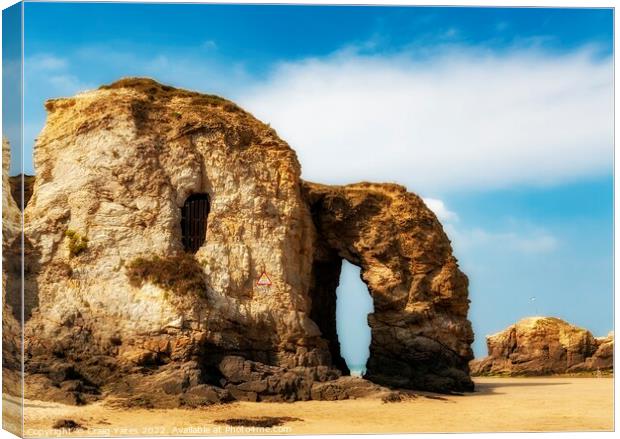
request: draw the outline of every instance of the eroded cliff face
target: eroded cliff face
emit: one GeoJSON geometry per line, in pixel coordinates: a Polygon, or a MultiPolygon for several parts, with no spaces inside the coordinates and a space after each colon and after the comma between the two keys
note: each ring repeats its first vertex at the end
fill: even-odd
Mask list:
{"type": "Polygon", "coordinates": [[[365,183],[342,186],[329,186],[305,182],[304,189],[319,237],[315,247],[314,274],[311,296],[320,299],[319,309],[315,311],[320,328],[329,341],[333,357],[339,360],[339,349],[335,331],[335,294],[342,258],[361,267],[362,279],[367,285],[374,304],[374,311],[368,318],[372,336],[366,378],[378,383],[399,387],[440,391],[453,390],[464,391],[473,389],[467,365],[472,356],[473,333],[467,314],[469,304],[467,278],[459,269],[448,239],[436,217],[418,196],[397,185],[365,183]]]}
{"type": "Polygon", "coordinates": [[[227,100],[168,87],[147,79],[127,79],[71,98],[47,101],[48,119],[35,147],[36,182],[25,212],[27,251],[26,303],[32,304],[27,312],[26,346],[30,391],[79,404],[109,393],[154,405],[196,404],[234,399],[263,400],[310,399],[314,383],[335,379],[347,369],[339,353],[333,312],[341,258],[360,264],[375,301],[369,378],[384,383],[445,391],[471,389],[467,371],[472,333],[467,319],[467,279],[458,269],[440,224],[418,197],[392,185],[356,186],[344,190],[306,184],[302,193],[299,164],[293,150],[270,128],[227,100]],[[183,249],[182,210],[189,196],[197,194],[208,196],[209,208],[204,242],[195,253],[183,249]],[[350,218],[361,212],[360,220],[338,223],[339,215],[350,218]],[[270,285],[256,285],[264,272],[270,285]]]}
{"type": "Polygon", "coordinates": [[[20,260],[21,234],[21,213],[16,202],[11,195],[11,189],[9,179],[9,170],[11,157],[9,141],[3,138],[2,201],[2,252],[3,256],[2,273],[2,301],[3,321],[2,346],[3,356],[2,361],[3,373],[3,392],[19,393],[20,379],[16,372],[21,371],[22,356],[21,347],[21,264],[20,260]]]}
{"type": "Polygon", "coordinates": [[[35,147],[37,176],[33,195],[25,211],[26,235],[34,246],[32,262],[40,267],[26,280],[31,283],[27,295],[36,296],[39,305],[26,325],[26,346],[31,371],[54,377],[49,364],[66,370],[70,364],[77,370],[71,373],[98,387],[105,385],[120,368],[126,372],[133,367],[160,366],[194,362],[195,374],[206,381],[219,382],[218,364],[225,355],[238,354],[246,359],[286,368],[328,366],[330,357],[316,324],[309,318],[310,304],[308,293],[312,257],[313,227],[299,187],[300,168],[295,154],[272,130],[230,102],[220,98],[170,88],[149,80],[130,79],[67,99],[48,101],[48,119],[35,147]],[[181,210],[189,194],[208,193],[211,202],[205,243],[194,255],[186,254],[182,245],[181,210]],[[131,278],[132,268],[155,272],[184,259],[185,276],[204,286],[199,290],[180,291],[162,278],[159,283],[131,278]],[[255,281],[265,270],[273,285],[258,291],[255,281]],[[203,377],[205,370],[214,370],[210,376],[203,377]]]}
{"type": "Polygon", "coordinates": [[[471,362],[472,373],[479,375],[539,375],[608,370],[613,368],[613,332],[603,338],[595,338],[589,331],[572,325],[560,319],[551,317],[531,317],[524,319],[496,334],[487,337],[488,357],[471,362]]]}
{"type": "Polygon", "coordinates": [[[2,176],[2,205],[3,221],[2,225],[3,243],[9,243],[19,235],[21,230],[21,215],[20,210],[12,194],[11,177],[9,177],[9,171],[11,159],[11,154],[9,141],[3,137],[2,144],[3,163],[2,176]]]}

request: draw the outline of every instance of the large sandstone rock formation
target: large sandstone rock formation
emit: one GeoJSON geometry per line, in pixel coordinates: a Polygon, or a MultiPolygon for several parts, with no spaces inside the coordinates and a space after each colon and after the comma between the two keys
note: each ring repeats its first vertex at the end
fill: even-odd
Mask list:
{"type": "Polygon", "coordinates": [[[25,210],[28,274],[26,280],[26,366],[33,393],[48,388],[64,391],[52,397],[78,403],[109,393],[152,404],[193,404],[227,399],[288,400],[312,398],[312,386],[347,373],[335,333],[335,290],[343,257],[360,266],[376,306],[369,320],[373,334],[367,378],[380,383],[439,391],[472,390],[468,369],[473,335],[467,317],[467,279],[452,256],[449,241],[435,216],[418,197],[395,185],[361,184],[341,188],[302,183],[296,153],[269,128],[226,99],[170,88],[146,79],[127,79],[71,98],[47,101],[48,119],[35,147],[36,179],[32,196],[25,210]],[[184,251],[180,211],[191,194],[208,194],[210,202],[206,240],[195,254],[184,251]],[[272,285],[256,286],[264,271],[272,285]]]}
{"type": "Polygon", "coordinates": [[[613,332],[603,338],[595,338],[589,331],[572,325],[558,318],[546,317],[530,317],[522,320],[502,331],[487,338],[488,356],[480,360],[471,361],[472,373],[478,375],[490,374],[511,375],[539,375],[604,370],[613,369],[613,332]]]}

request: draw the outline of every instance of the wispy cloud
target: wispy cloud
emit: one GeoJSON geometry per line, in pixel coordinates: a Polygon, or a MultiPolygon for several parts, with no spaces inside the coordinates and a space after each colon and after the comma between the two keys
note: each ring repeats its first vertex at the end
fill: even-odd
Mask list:
{"type": "MultiPolygon", "coordinates": [[[[34,95],[33,91],[45,90],[44,99],[74,94],[85,89],[94,86],[78,78],[78,77],[72,70],[70,61],[66,58],[50,53],[38,53],[26,59],[24,64],[25,86],[27,94],[34,95]]],[[[40,102],[41,107],[44,102],[40,102]]]]}
{"type": "Polygon", "coordinates": [[[273,126],[297,151],[303,164],[303,177],[312,180],[339,183],[368,179],[403,182],[412,190],[494,188],[518,184],[547,184],[610,172],[613,146],[612,60],[597,58],[587,49],[570,54],[545,54],[536,50],[522,50],[499,54],[486,54],[470,48],[452,49],[433,57],[416,58],[407,53],[387,56],[341,52],[331,57],[281,64],[268,79],[242,95],[242,104],[273,126]]]}
{"type": "Polygon", "coordinates": [[[413,191],[423,193],[496,188],[526,184],[535,185],[560,183],[611,172],[613,145],[613,127],[612,64],[610,59],[597,57],[593,48],[586,48],[570,53],[547,53],[535,48],[507,49],[503,52],[487,52],[468,46],[439,47],[429,54],[407,49],[389,55],[349,46],[329,56],[278,64],[262,78],[252,75],[242,63],[230,64],[218,59],[217,55],[197,57],[193,51],[142,55],[135,51],[112,51],[102,46],[89,46],[63,57],[52,54],[39,54],[28,59],[26,66],[27,82],[40,90],[35,94],[47,97],[67,95],[99,85],[80,82],[79,64],[102,70],[107,82],[122,76],[148,76],[173,85],[220,94],[232,98],[274,128],[298,152],[304,178],[327,183],[346,183],[363,180],[400,182],[413,191]]]}
{"type": "Polygon", "coordinates": [[[95,84],[87,82],[77,76],[76,70],[69,57],[60,56],[53,53],[38,53],[26,58],[24,63],[25,117],[23,125],[24,156],[25,173],[33,173],[32,156],[32,148],[39,133],[43,127],[45,118],[44,101],[51,98],[70,96],[84,90],[94,88],[95,84]]]}
{"type": "Polygon", "coordinates": [[[457,252],[463,254],[482,248],[492,248],[504,251],[524,253],[546,253],[554,251],[558,246],[558,240],[552,234],[541,228],[511,220],[504,226],[509,230],[497,231],[490,231],[479,227],[469,228],[459,223],[459,217],[456,212],[449,209],[443,200],[424,197],[423,200],[429,209],[433,211],[442,223],[457,252]]]}
{"type": "Polygon", "coordinates": [[[557,239],[551,234],[543,230],[530,229],[525,227],[518,231],[507,231],[493,232],[479,228],[467,229],[462,230],[452,224],[448,224],[445,229],[457,250],[471,250],[477,248],[491,248],[503,251],[510,251],[522,253],[548,253],[557,249],[559,243],[557,239]]]}
{"type": "MultiPolygon", "coordinates": [[[[51,98],[70,96],[128,76],[146,76],[175,86],[199,90],[211,93],[230,94],[236,85],[251,82],[242,64],[223,64],[214,59],[200,58],[177,53],[141,54],[137,51],[123,50],[111,50],[104,46],[85,46],[63,56],[52,53],[36,53],[25,60],[25,91],[27,112],[24,127],[24,146],[31,148],[45,121],[44,101],[51,98]],[[86,69],[89,74],[83,74],[86,69]]],[[[27,172],[33,172],[31,161],[26,160],[27,172]]],[[[214,51],[216,46],[207,44],[204,48],[211,47],[210,51],[214,51]]]]}
{"type": "Polygon", "coordinates": [[[55,55],[47,53],[40,53],[26,59],[26,64],[31,72],[35,72],[44,71],[48,72],[51,71],[55,71],[63,69],[67,67],[67,61],[64,59],[55,55]]]}
{"type": "Polygon", "coordinates": [[[440,221],[453,222],[458,221],[458,215],[454,212],[448,209],[443,201],[439,199],[433,198],[429,198],[425,197],[423,200],[429,209],[432,210],[440,221]]]}

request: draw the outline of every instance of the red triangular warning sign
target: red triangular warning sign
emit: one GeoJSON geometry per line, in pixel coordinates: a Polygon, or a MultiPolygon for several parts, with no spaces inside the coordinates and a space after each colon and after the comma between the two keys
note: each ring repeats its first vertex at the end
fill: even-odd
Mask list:
{"type": "Polygon", "coordinates": [[[256,283],[257,286],[270,286],[273,284],[272,283],[270,279],[267,275],[266,272],[262,272],[261,276],[259,278],[256,283]]]}

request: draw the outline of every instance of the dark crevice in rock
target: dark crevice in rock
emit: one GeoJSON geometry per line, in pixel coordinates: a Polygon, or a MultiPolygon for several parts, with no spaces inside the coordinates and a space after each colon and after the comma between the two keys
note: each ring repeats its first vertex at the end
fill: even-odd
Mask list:
{"type": "Polygon", "coordinates": [[[339,369],[345,375],[349,375],[350,371],[344,359],[341,354],[340,345],[337,332],[336,309],[336,300],[337,302],[336,290],[339,284],[341,270],[342,260],[338,255],[333,252],[326,252],[326,260],[321,260],[315,259],[313,266],[313,281],[310,292],[312,300],[312,306],[310,317],[318,325],[323,337],[327,340],[333,365],[339,369]]]}
{"type": "Polygon", "coordinates": [[[24,321],[28,321],[30,318],[34,309],[38,306],[38,292],[37,283],[29,274],[38,272],[39,268],[39,253],[34,247],[29,239],[25,237],[23,241],[24,271],[25,278],[24,282],[23,303],[22,300],[22,266],[21,262],[22,256],[22,241],[21,237],[17,237],[12,243],[9,248],[4,250],[3,259],[4,270],[6,277],[6,287],[5,297],[7,304],[11,307],[14,318],[18,321],[22,321],[22,306],[23,304],[24,321]]]}
{"type": "Polygon", "coordinates": [[[32,197],[34,184],[36,176],[20,174],[18,175],[9,177],[10,184],[11,188],[11,193],[13,198],[16,202],[18,206],[22,210],[27,206],[30,199],[32,197]],[[22,209],[21,205],[22,184],[22,178],[23,180],[23,189],[24,205],[22,209]]]}

